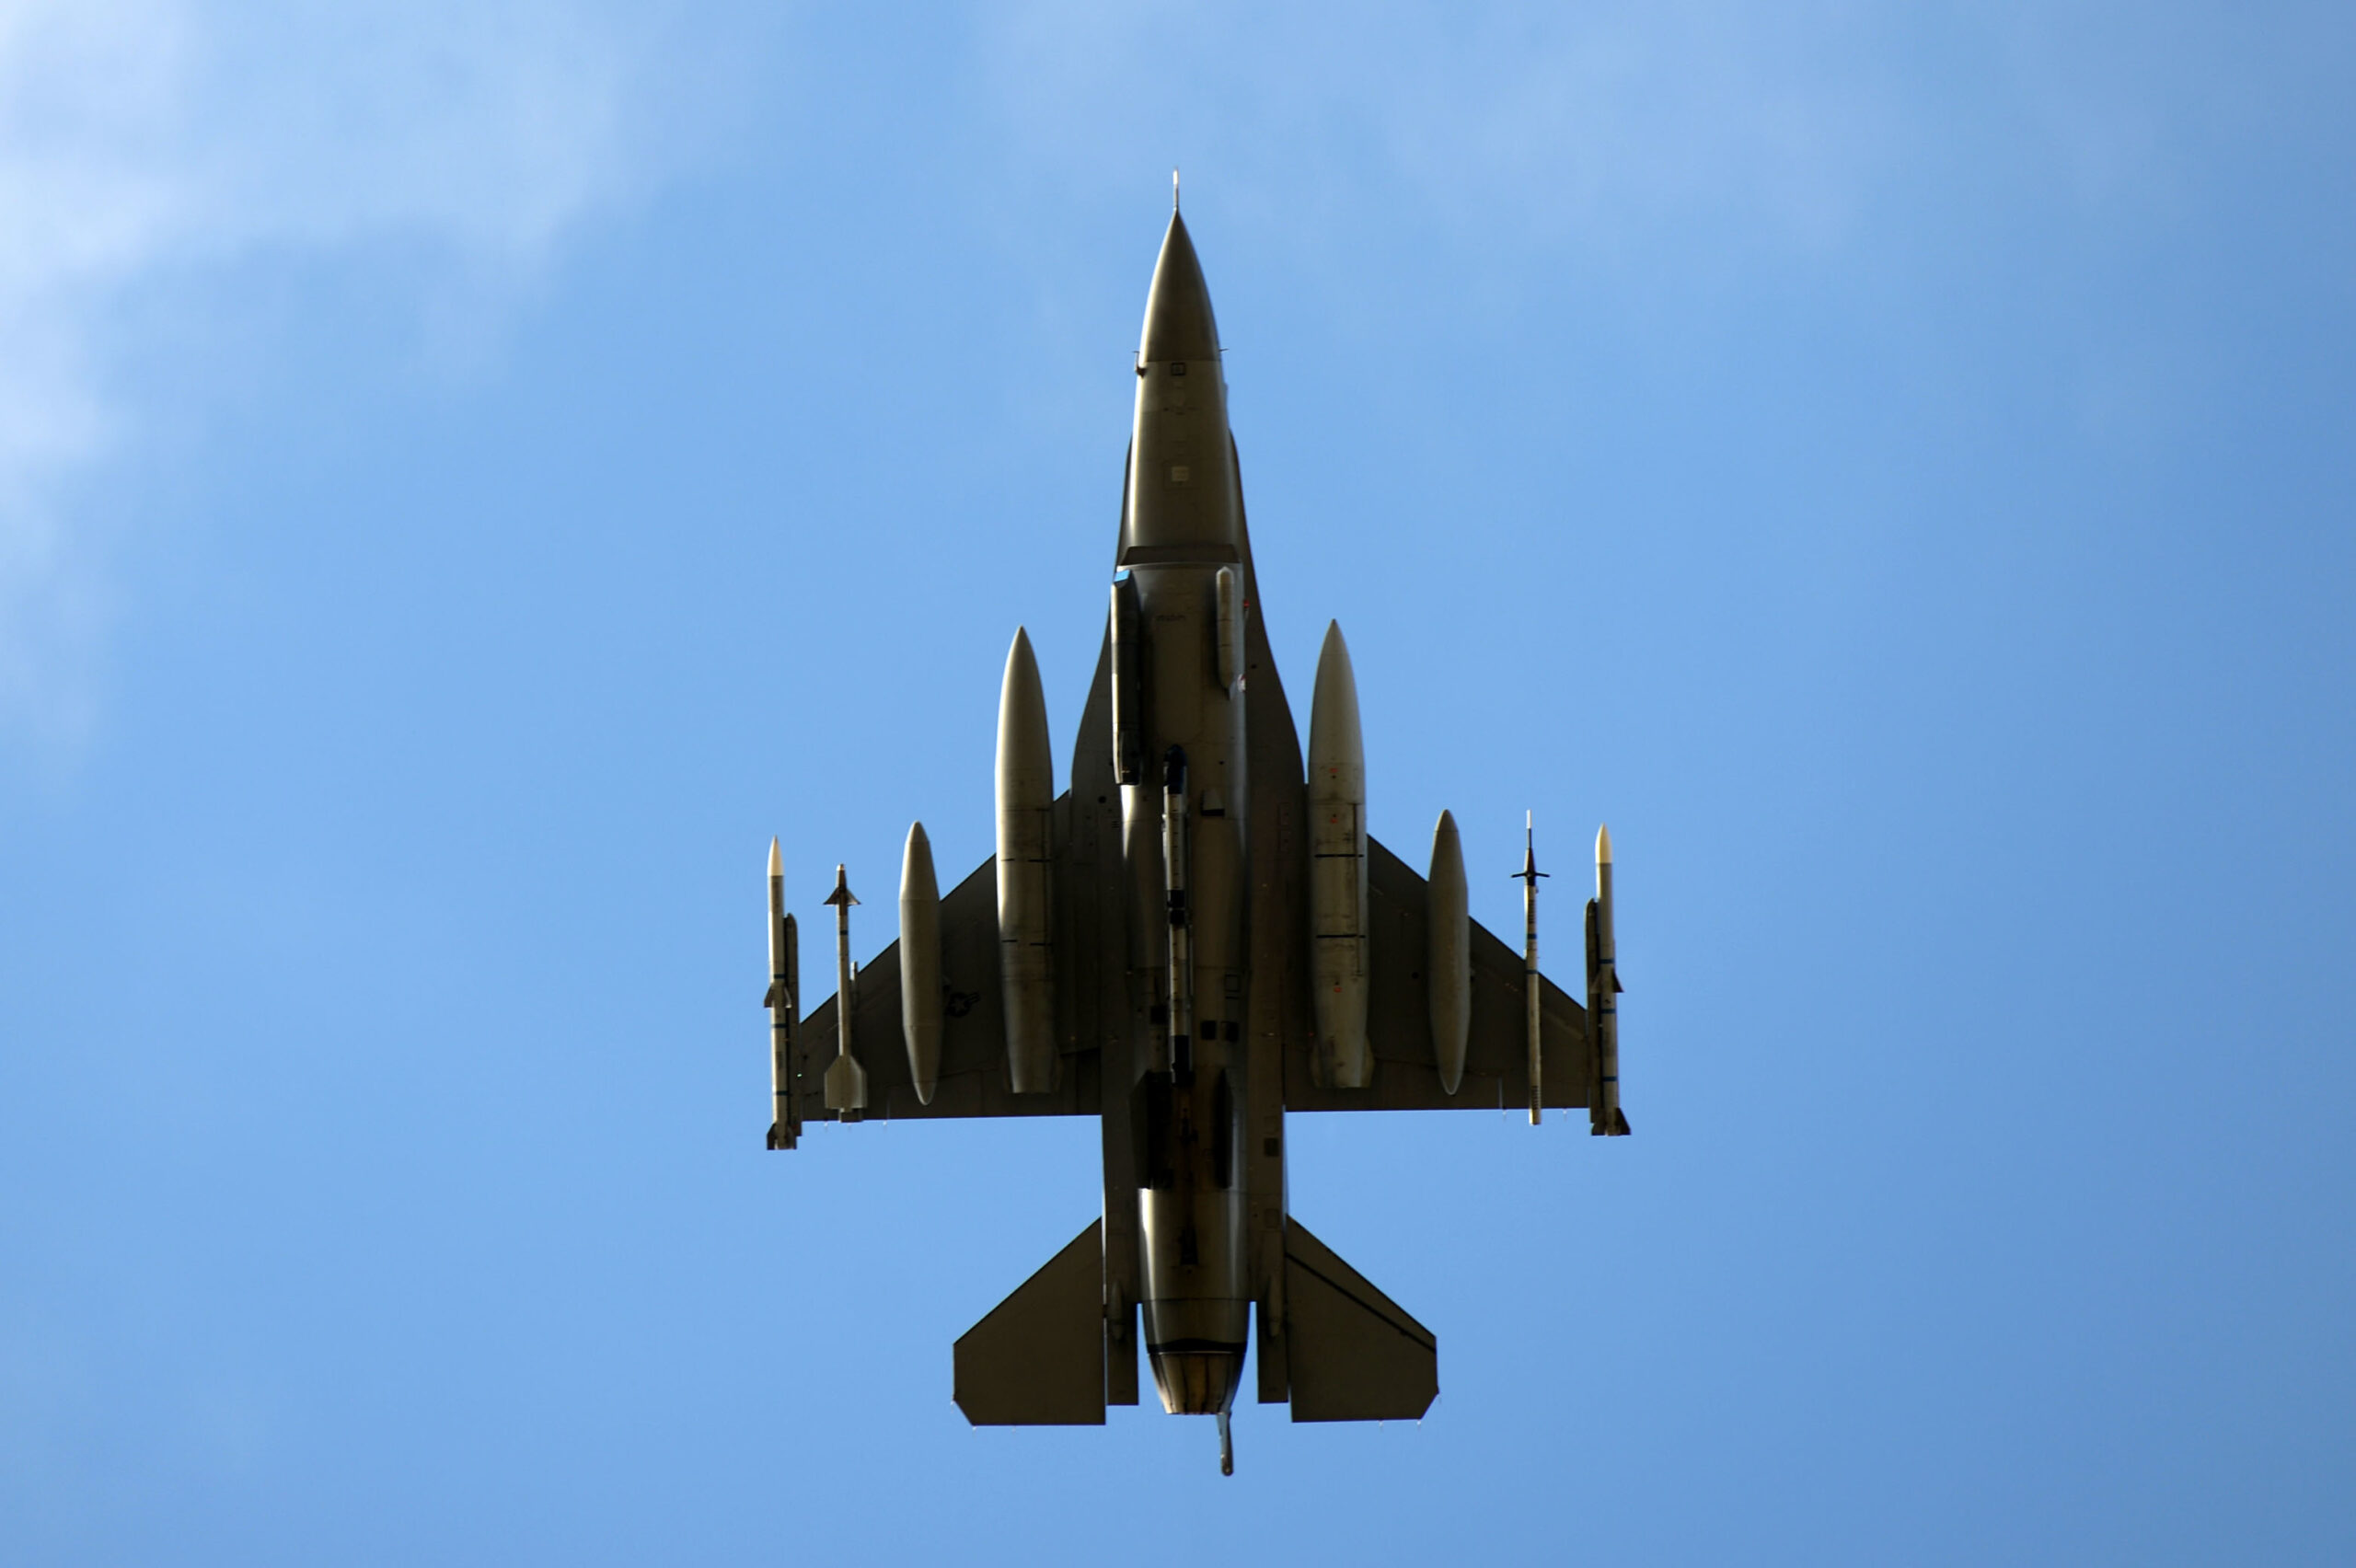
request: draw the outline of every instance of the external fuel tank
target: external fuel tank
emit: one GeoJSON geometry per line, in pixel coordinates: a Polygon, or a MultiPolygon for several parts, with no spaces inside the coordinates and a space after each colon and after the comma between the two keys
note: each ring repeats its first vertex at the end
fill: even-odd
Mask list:
{"type": "Polygon", "coordinates": [[[1319,1055],[1331,1088],[1364,1088],[1370,1082],[1372,1065],[1368,1038],[1368,865],[1365,772],[1357,687],[1347,649],[1337,623],[1330,623],[1320,655],[1313,692],[1307,780],[1311,860],[1308,894],[1311,945],[1311,987],[1319,1032],[1319,1055]]]}
{"type": "Polygon", "coordinates": [[[996,764],[996,847],[1000,974],[1011,1087],[1016,1093],[1042,1093],[1052,1088],[1055,1052],[1051,909],[1053,769],[1045,702],[1037,665],[1025,629],[1018,628],[1008,656],[1001,689],[996,764]]]}

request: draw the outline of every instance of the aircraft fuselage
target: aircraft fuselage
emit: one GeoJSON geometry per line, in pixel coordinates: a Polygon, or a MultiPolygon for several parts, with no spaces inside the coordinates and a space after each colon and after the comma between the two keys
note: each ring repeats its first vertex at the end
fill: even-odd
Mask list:
{"type": "Polygon", "coordinates": [[[1244,1248],[1245,1195],[1240,1152],[1248,960],[1245,943],[1245,687],[1235,654],[1244,605],[1242,501],[1216,331],[1207,290],[1183,223],[1173,221],[1155,274],[1140,354],[1114,614],[1137,634],[1136,658],[1115,674],[1129,684],[1115,699],[1125,867],[1130,893],[1131,974],[1141,981],[1133,1057],[1145,1070],[1136,1088],[1141,1297],[1146,1343],[1166,1408],[1206,1414],[1227,1408],[1242,1373],[1251,1294],[1244,1248]]]}

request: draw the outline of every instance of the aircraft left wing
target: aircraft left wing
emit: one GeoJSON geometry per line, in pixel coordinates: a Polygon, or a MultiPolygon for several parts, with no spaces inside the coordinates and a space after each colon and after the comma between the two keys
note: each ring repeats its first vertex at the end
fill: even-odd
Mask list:
{"type": "MultiPolygon", "coordinates": [[[[1338,1090],[1313,1081],[1311,1039],[1288,1040],[1284,1077],[1284,1102],[1288,1111],[1515,1109],[1529,1105],[1525,979],[1522,956],[1474,921],[1472,926],[1472,1018],[1465,1068],[1456,1095],[1447,1095],[1440,1084],[1429,1021],[1426,881],[1386,847],[1369,836],[1369,1039],[1376,1065],[1369,1087],[1338,1090]]],[[[1549,1109],[1586,1110],[1593,1067],[1584,1008],[1542,975],[1541,1102],[1549,1109]]],[[[1562,899],[1551,925],[1557,949],[1585,956],[1579,903],[1562,899]]]]}
{"type": "MultiPolygon", "coordinates": [[[[995,859],[987,859],[941,899],[940,924],[944,1017],[938,1082],[930,1105],[918,1101],[903,1031],[898,941],[857,970],[852,986],[852,1048],[867,1076],[865,1120],[1098,1113],[1100,1103],[1095,1053],[1059,1055],[1056,1086],[1049,1093],[1016,1096],[1010,1090],[999,968],[995,859]]],[[[803,1122],[841,1119],[825,1103],[823,1075],[838,1052],[837,997],[830,997],[802,1017],[793,1053],[795,1104],[803,1122]]],[[[800,965],[806,977],[821,978],[834,966],[834,930],[814,921],[801,943],[800,965]]]]}

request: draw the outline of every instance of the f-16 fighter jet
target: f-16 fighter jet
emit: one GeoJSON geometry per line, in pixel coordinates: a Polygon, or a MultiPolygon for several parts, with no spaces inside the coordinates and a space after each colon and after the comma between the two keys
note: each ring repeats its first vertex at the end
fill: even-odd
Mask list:
{"type": "Polygon", "coordinates": [[[1525,948],[1519,954],[1471,920],[1457,824],[1440,813],[1422,876],[1368,834],[1358,697],[1341,629],[1329,625],[1315,674],[1306,761],[1264,628],[1213,310],[1195,249],[1174,202],[1145,310],[1131,444],[1102,653],[1080,719],[1068,788],[1055,790],[1046,705],[1029,638],[1018,628],[1005,664],[996,746],[996,855],[941,897],[921,823],[906,841],[896,944],[854,972],[848,877],[835,879],[836,996],[801,1013],[795,920],[785,913],[778,847],[769,859],[774,1148],[794,1148],[808,1121],[1084,1114],[1102,1123],[1102,1214],[954,1345],[953,1398],[974,1424],[1103,1424],[1108,1405],[1138,1402],[1139,1335],[1165,1410],[1218,1417],[1223,1471],[1233,1470],[1229,1416],[1256,1331],[1258,1398],[1309,1422],[1421,1418],[1438,1390],[1435,1334],[1344,1262],[1288,1211],[1287,1113],[1463,1109],[1584,1108],[1595,1135],[1627,1134],[1618,1091],[1611,839],[1597,836],[1597,894],[1585,910],[1585,1007],[1537,971],[1535,854],[1524,853],[1525,948]]]}

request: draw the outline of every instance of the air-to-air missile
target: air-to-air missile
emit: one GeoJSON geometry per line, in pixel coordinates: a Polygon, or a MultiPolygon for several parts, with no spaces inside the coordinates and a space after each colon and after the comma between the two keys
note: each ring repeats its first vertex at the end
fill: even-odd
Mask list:
{"type": "Polygon", "coordinates": [[[1600,827],[1596,844],[1597,893],[1586,910],[1587,1012],[1593,1078],[1589,1101],[1591,1135],[1625,1136],[1631,1129],[1620,1104],[1617,1021],[1617,997],[1623,990],[1616,969],[1612,898],[1612,846],[1607,824],[1600,827]]]}
{"type": "Polygon", "coordinates": [[[843,1119],[857,1120],[867,1107],[867,1076],[856,1054],[854,1035],[856,1007],[849,942],[849,909],[860,902],[849,893],[844,866],[838,863],[836,888],[825,902],[837,910],[837,998],[853,997],[852,1006],[837,1006],[838,1054],[824,1071],[824,1107],[843,1119]]]}
{"type": "Polygon", "coordinates": [[[1545,983],[1539,968],[1536,882],[1550,875],[1537,870],[1534,857],[1534,813],[1526,813],[1526,842],[1524,868],[1516,875],[1524,884],[1525,941],[1523,967],[1525,1012],[1525,1036],[1530,1124],[1538,1126],[1542,1120],[1542,995],[1545,983]]]}
{"type": "Polygon", "coordinates": [[[897,953],[853,969],[847,872],[837,866],[837,996],[800,1013],[793,931],[774,844],[769,864],[774,1147],[793,1147],[803,1120],[1059,1114],[1096,1117],[1103,1152],[1102,1208],[1078,1236],[954,1344],[953,1396],[976,1424],[1095,1424],[1139,1397],[1139,1337],[1165,1410],[1218,1417],[1223,1470],[1232,1468],[1229,1419],[1254,1336],[1259,1401],[1289,1404],[1294,1421],[1419,1419],[1438,1392],[1436,1338],[1289,1215],[1285,1129],[1288,1113],[1422,1109],[1588,1106],[1594,1131],[1622,1134],[1609,836],[1598,836],[1598,896],[1588,905],[1585,1007],[1538,969],[1534,827],[1525,820],[1523,952],[1472,922],[1457,819],[1438,814],[1426,881],[1370,836],[1359,695],[1341,628],[1330,623],[1316,663],[1306,755],[1269,645],[1245,515],[1216,321],[1187,227],[1173,210],[1154,271],[1138,356],[1133,429],[1098,666],[1059,793],[1038,663],[1027,630],[1015,631],[999,691],[993,855],[943,896],[921,823],[904,848],[897,953]]]}
{"type": "Polygon", "coordinates": [[[779,841],[773,837],[768,866],[768,919],[771,979],[764,1002],[771,1015],[771,1055],[773,1098],[773,1119],[768,1136],[769,1149],[795,1147],[801,1122],[793,1090],[792,1048],[799,986],[796,923],[793,916],[784,910],[782,864],[779,841]]]}

